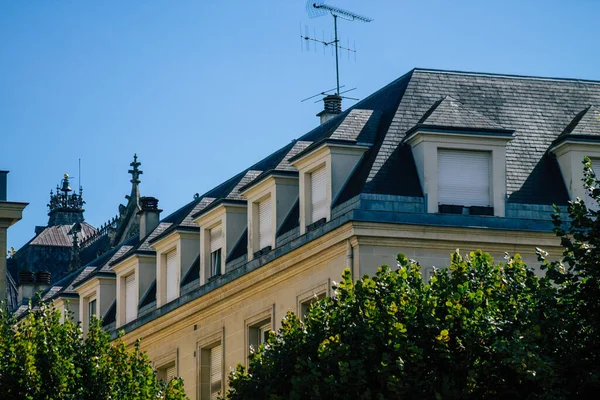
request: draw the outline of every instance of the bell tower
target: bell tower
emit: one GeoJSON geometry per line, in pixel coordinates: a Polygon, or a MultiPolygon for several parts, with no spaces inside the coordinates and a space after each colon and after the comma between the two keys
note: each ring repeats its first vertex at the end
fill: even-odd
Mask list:
{"type": "Polygon", "coordinates": [[[64,174],[61,185],[56,187],[56,194],[51,189],[50,194],[50,201],[48,205],[49,211],[49,219],[48,226],[63,225],[70,225],[76,223],[80,223],[84,221],[84,211],[83,206],[85,203],[82,196],[82,189],[80,186],[78,195],[71,189],[68,174],[64,174]]]}

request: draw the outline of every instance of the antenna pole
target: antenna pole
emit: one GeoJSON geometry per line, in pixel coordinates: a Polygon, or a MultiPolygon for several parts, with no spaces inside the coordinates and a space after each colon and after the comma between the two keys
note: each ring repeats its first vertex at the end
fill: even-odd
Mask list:
{"type": "Polygon", "coordinates": [[[336,72],[337,91],[335,95],[339,95],[340,91],[339,74],[338,53],[338,42],[337,21],[337,15],[333,14],[334,20],[335,47],[336,72]]]}
{"type": "Polygon", "coordinates": [[[78,167],[79,171],[78,172],[79,188],[81,191],[81,160],[79,157],[78,164],[79,164],[78,167]]]}

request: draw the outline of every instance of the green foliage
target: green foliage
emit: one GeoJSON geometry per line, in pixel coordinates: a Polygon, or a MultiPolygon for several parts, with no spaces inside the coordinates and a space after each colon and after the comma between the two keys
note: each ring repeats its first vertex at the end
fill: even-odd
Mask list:
{"type": "Polygon", "coordinates": [[[32,310],[22,319],[17,322],[5,307],[0,308],[0,399],[158,399],[171,400],[186,399],[181,379],[173,379],[168,385],[158,380],[146,355],[139,350],[139,341],[133,349],[129,349],[120,341],[111,345],[109,334],[103,331],[99,321],[94,320],[85,339],[79,325],[66,316],[61,323],[61,313],[43,302],[36,310],[32,310]]]}
{"type": "MultiPolygon", "coordinates": [[[[335,296],[315,303],[304,322],[292,313],[287,314],[280,328],[250,358],[248,371],[240,364],[230,376],[230,388],[226,395],[228,399],[448,399],[519,398],[547,399],[590,398],[599,392],[600,360],[600,223],[599,212],[587,210],[582,200],[569,204],[570,227],[566,228],[557,211],[553,217],[556,231],[564,248],[563,261],[547,262],[542,251],[538,253],[547,272],[545,277],[537,277],[516,255],[496,264],[489,255],[480,251],[472,252],[466,257],[454,252],[448,268],[437,271],[427,283],[422,278],[419,264],[401,254],[397,258],[397,269],[383,265],[372,278],[365,276],[354,282],[349,270],[344,271],[342,281],[334,286],[335,296]]],[[[586,159],[584,183],[595,199],[600,199],[600,190],[586,159]]]]}

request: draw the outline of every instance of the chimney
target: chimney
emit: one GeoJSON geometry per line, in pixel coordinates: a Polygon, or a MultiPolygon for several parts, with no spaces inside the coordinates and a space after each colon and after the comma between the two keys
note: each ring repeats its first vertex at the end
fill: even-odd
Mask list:
{"type": "Polygon", "coordinates": [[[158,226],[160,219],[160,214],[162,210],[158,209],[158,199],[151,197],[141,197],[140,200],[141,206],[141,210],[137,213],[140,217],[140,239],[145,237],[153,230],[158,226]]]}
{"type": "Polygon", "coordinates": [[[8,171],[0,170],[0,201],[6,201],[7,199],[7,177],[8,171]]]}
{"type": "Polygon", "coordinates": [[[38,271],[36,274],[36,291],[43,291],[50,285],[51,281],[51,273],[48,271],[38,271]]]}
{"type": "Polygon", "coordinates": [[[322,124],[331,119],[342,112],[342,97],[337,94],[328,95],[323,98],[324,104],[324,110],[317,114],[318,117],[320,117],[320,123],[322,124]]]}
{"type": "Polygon", "coordinates": [[[35,292],[35,287],[34,272],[30,270],[23,270],[19,272],[18,300],[18,302],[32,298],[35,292]]]}

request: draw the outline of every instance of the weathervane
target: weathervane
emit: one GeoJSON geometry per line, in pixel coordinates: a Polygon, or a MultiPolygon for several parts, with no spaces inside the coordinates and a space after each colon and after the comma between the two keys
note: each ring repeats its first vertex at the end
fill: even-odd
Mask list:
{"type": "MultiPolygon", "coordinates": [[[[329,92],[336,90],[334,95],[339,96],[342,94],[356,89],[357,88],[350,89],[344,92],[340,92],[340,89],[345,86],[340,86],[339,71],[339,56],[338,54],[340,49],[356,53],[357,50],[340,46],[338,37],[337,22],[338,17],[350,21],[372,22],[372,19],[335,6],[332,6],[324,3],[324,0],[307,0],[306,8],[310,19],[315,18],[329,14],[333,16],[334,22],[334,39],[331,41],[320,40],[315,37],[308,37],[308,29],[306,29],[306,35],[301,34],[301,38],[307,43],[311,42],[323,43],[324,47],[332,45],[335,49],[336,83],[336,88],[325,91],[301,101],[305,101],[321,95],[325,95],[329,92]]],[[[358,100],[353,98],[349,99],[358,100]]]]}

